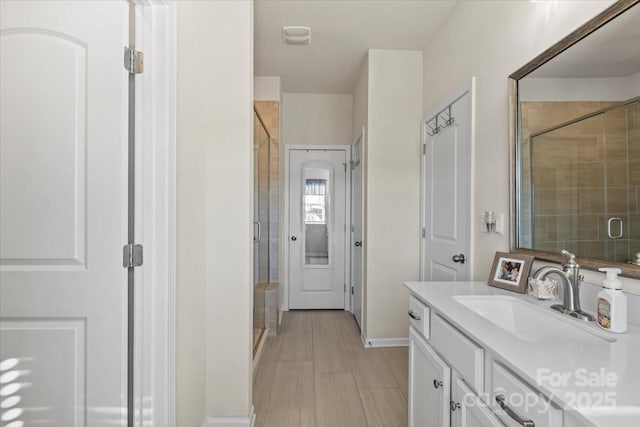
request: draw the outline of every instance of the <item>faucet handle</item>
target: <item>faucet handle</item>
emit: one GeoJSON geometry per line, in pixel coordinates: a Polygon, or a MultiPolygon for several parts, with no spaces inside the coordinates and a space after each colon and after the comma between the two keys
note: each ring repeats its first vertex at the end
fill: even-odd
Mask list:
{"type": "Polygon", "coordinates": [[[565,265],[570,266],[577,266],[575,259],[575,254],[571,253],[564,249],[561,252],[562,254],[568,258],[568,260],[565,265]]]}
{"type": "Polygon", "coordinates": [[[566,256],[570,261],[575,260],[575,254],[573,254],[564,249],[562,250],[561,251],[562,255],[566,256]]]}

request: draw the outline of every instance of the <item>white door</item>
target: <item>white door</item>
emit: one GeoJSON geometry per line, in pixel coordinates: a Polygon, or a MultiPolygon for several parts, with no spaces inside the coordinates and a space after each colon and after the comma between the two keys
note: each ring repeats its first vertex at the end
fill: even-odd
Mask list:
{"type": "Polygon", "coordinates": [[[0,372],[2,376],[2,420],[11,425],[94,426],[124,425],[126,420],[127,351],[126,342],[126,309],[127,271],[122,265],[122,248],[127,239],[127,101],[128,75],[123,66],[123,49],[128,40],[128,5],[126,1],[4,1],[0,2],[0,232],[0,372]]]}
{"type": "Polygon", "coordinates": [[[438,132],[432,132],[436,127],[435,120],[429,119],[424,123],[423,178],[423,231],[422,280],[431,281],[444,281],[467,280],[469,276],[468,262],[470,243],[470,217],[471,117],[471,96],[468,91],[443,112],[437,114],[438,120],[438,132]],[[447,118],[452,118],[452,123],[447,124],[447,118]]]}
{"type": "Polygon", "coordinates": [[[345,150],[297,150],[290,150],[289,163],[289,309],[343,309],[345,305],[345,265],[347,186],[346,188],[346,166],[347,158],[345,150]]]}
{"type": "Polygon", "coordinates": [[[450,406],[452,412],[451,417],[451,427],[503,427],[503,425],[497,418],[489,407],[466,385],[462,379],[456,377],[452,385],[452,396],[450,406]]]}
{"type": "Polygon", "coordinates": [[[413,327],[409,327],[409,397],[408,401],[409,415],[409,427],[450,427],[450,414],[449,407],[451,372],[448,366],[413,327]]]}
{"type": "Polygon", "coordinates": [[[362,156],[363,134],[362,132],[354,144],[352,149],[351,190],[351,282],[352,289],[351,294],[351,304],[352,312],[360,328],[362,329],[362,309],[363,265],[363,186],[363,169],[362,156]]]}

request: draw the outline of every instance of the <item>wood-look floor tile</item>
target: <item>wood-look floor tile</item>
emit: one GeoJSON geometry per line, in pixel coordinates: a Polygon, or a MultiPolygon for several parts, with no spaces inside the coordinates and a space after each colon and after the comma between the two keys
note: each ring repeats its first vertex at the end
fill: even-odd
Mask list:
{"type": "Polygon", "coordinates": [[[360,349],[352,349],[350,352],[350,368],[357,382],[358,388],[376,388],[399,387],[392,374],[389,366],[382,355],[382,349],[372,348],[364,348],[360,349]]]}
{"type": "Polygon", "coordinates": [[[406,385],[408,378],[407,367],[408,361],[407,348],[367,349],[362,347],[359,328],[349,312],[324,310],[326,311],[291,311],[284,314],[281,334],[267,339],[262,357],[254,377],[254,400],[257,427],[338,426],[352,427],[367,426],[367,412],[369,426],[384,426],[407,425],[406,385]]]}
{"type": "Polygon", "coordinates": [[[255,427],[315,427],[315,414],[313,410],[307,409],[278,409],[265,412],[262,417],[257,413],[255,427]]]}
{"type": "Polygon", "coordinates": [[[330,311],[314,311],[312,314],[313,340],[328,340],[341,339],[340,323],[337,318],[335,313],[330,311]]]}
{"type": "Polygon", "coordinates": [[[390,368],[391,372],[399,386],[400,390],[405,398],[406,400],[408,397],[408,347],[395,347],[393,348],[386,348],[382,349],[382,354],[390,368]]]}
{"type": "Polygon", "coordinates": [[[275,363],[275,371],[269,404],[268,412],[283,409],[307,409],[313,411],[315,407],[314,393],[315,393],[313,366],[311,361],[281,361],[275,363]]]}
{"type": "Polygon", "coordinates": [[[288,311],[283,313],[283,318],[282,322],[281,331],[284,334],[288,333],[295,332],[299,333],[304,332],[311,334],[312,330],[312,317],[311,312],[307,311],[288,311]]]}
{"type": "Polygon", "coordinates": [[[312,351],[313,346],[311,333],[301,332],[303,333],[294,333],[289,333],[280,335],[271,340],[263,355],[263,359],[267,362],[280,361],[311,361],[313,356],[312,351]]]}
{"type": "Polygon", "coordinates": [[[355,381],[352,375],[348,373],[327,373],[325,374],[316,374],[316,425],[319,427],[329,426],[334,427],[367,427],[366,419],[355,381]]]}
{"type": "Polygon", "coordinates": [[[349,313],[350,318],[340,321],[340,329],[343,343],[346,348],[363,348],[360,330],[356,322],[354,317],[349,313]]]}
{"type": "Polygon", "coordinates": [[[346,357],[347,350],[344,348],[342,340],[313,340],[313,346],[314,357],[313,359],[315,373],[331,373],[348,372],[348,367],[346,357]]]}
{"type": "Polygon", "coordinates": [[[407,426],[408,420],[407,402],[399,388],[368,388],[359,390],[369,427],[403,427],[407,426]]]}
{"type": "Polygon", "coordinates": [[[259,366],[253,378],[253,401],[256,413],[264,413],[269,406],[269,400],[273,386],[275,375],[275,370],[276,366],[275,363],[262,361],[259,366]]]}

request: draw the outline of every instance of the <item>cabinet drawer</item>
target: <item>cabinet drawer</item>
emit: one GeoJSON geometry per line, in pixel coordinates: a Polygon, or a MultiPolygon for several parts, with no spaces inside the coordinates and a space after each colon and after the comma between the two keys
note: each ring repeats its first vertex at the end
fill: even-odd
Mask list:
{"type": "Polygon", "coordinates": [[[532,421],[536,427],[561,427],[563,423],[562,410],[550,405],[546,398],[522,381],[500,364],[494,362],[492,375],[493,391],[491,395],[496,413],[507,426],[522,426],[524,421],[532,421]]]}
{"type": "Polygon", "coordinates": [[[408,314],[411,327],[412,326],[423,336],[426,338],[429,338],[429,333],[430,311],[429,307],[413,296],[410,296],[409,303],[409,307],[408,314]]]}
{"type": "Polygon", "coordinates": [[[454,369],[458,371],[465,380],[476,392],[480,393],[484,391],[484,350],[466,337],[448,322],[438,315],[434,315],[431,320],[431,335],[430,339],[432,344],[454,369]]]}

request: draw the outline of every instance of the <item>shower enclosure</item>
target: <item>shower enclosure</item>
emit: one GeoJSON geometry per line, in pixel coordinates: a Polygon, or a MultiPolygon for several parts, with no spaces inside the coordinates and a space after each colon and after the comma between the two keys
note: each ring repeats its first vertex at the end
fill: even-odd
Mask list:
{"type": "Polygon", "coordinates": [[[530,140],[528,173],[523,173],[523,179],[531,182],[530,205],[530,248],[555,252],[566,249],[584,256],[618,262],[633,262],[640,249],[640,100],[636,98],[624,103],[619,103],[579,118],[532,135],[530,140]]]}
{"type": "Polygon", "coordinates": [[[253,209],[253,219],[254,231],[253,235],[254,263],[253,269],[254,283],[254,307],[253,312],[254,334],[254,352],[266,328],[265,320],[268,308],[265,299],[270,297],[269,289],[274,288],[272,283],[278,281],[277,265],[278,261],[278,165],[279,153],[277,137],[273,138],[258,112],[254,109],[254,157],[253,184],[254,188],[253,209]]]}

